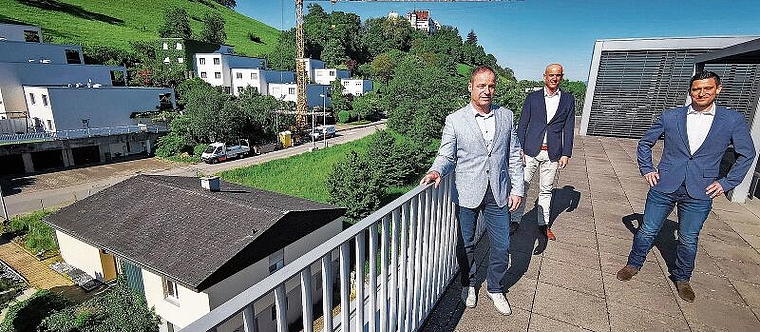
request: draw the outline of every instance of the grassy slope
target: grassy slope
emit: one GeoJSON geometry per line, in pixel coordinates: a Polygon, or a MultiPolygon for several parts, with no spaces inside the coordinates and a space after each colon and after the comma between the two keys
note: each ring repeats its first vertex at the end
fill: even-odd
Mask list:
{"type": "Polygon", "coordinates": [[[247,186],[263,189],[325,203],[329,201],[329,195],[326,180],[328,176],[333,170],[333,165],[346,159],[347,154],[352,151],[359,153],[364,153],[371,137],[367,137],[358,140],[309,153],[305,153],[284,159],[275,160],[261,164],[223,172],[219,174],[222,179],[247,186]]]}
{"type": "Polygon", "coordinates": [[[129,50],[129,40],[153,40],[158,38],[158,27],[162,24],[165,10],[174,6],[185,8],[190,17],[193,33],[198,36],[202,30],[202,18],[207,11],[218,10],[226,20],[225,30],[227,34],[227,43],[235,46],[236,52],[251,56],[260,56],[271,51],[277,42],[278,30],[208,0],[136,0],[124,1],[102,0],[30,0],[29,3],[42,3],[37,7],[28,5],[17,0],[0,0],[0,21],[41,26],[47,42],[89,45],[105,45],[129,50]],[[250,31],[261,38],[262,43],[256,43],[249,40],[247,36],[250,31]]]}

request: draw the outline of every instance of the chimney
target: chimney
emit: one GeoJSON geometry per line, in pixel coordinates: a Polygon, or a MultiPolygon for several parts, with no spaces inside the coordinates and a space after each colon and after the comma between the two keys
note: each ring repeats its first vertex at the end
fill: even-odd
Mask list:
{"type": "Polygon", "coordinates": [[[201,180],[201,187],[208,190],[212,192],[216,192],[220,191],[220,181],[219,177],[215,176],[211,176],[209,177],[202,177],[201,180]]]}

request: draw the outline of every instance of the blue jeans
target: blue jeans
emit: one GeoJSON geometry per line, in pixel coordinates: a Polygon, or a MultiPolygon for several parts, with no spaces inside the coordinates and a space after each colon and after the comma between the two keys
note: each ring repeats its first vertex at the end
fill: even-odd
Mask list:
{"type": "Polygon", "coordinates": [[[664,193],[650,189],[647,196],[643,220],[636,234],[628,260],[628,264],[636,267],[641,268],[650,249],[665,220],[677,204],[678,211],[678,243],[676,247],[676,258],[675,267],[671,273],[671,278],[675,281],[688,281],[692,274],[697,251],[698,235],[712,207],[712,200],[701,200],[692,198],[687,194],[685,186],[683,185],[673,193],[664,193]]]}
{"type": "Polygon", "coordinates": [[[496,293],[504,291],[501,283],[506,273],[508,260],[510,214],[508,206],[499,207],[494,198],[492,191],[489,185],[482,203],[476,208],[472,209],[460,206],[458,210],[459,222],[458,227],[457,258],[461,275],[461,282],[463,287],[476,286],[472,283],[476,280],[477,265],[474,259],[475,233],[478,216],[482,211],[490,243],[490,253],[487,278],[487,292],[496,293]]]}

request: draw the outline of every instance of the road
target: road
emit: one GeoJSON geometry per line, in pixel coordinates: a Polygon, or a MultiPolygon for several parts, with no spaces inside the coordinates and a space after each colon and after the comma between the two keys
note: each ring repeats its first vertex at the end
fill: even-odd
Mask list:
{"type": "MultiPolygon", "coordinates": [[[[114,164],[108,164],[37,175],[13,180],[14,186],[12,192],[6,189],[5,204],[9,215],[13,216],[47,208],[64,206],[86,197],[137,174],[147,174],[181,176],[194,176],[215,174],[227,170],[259,164],[272,160],[285,158],[307,152],[312,148],[312,143],[302,145],[246,158],[214,164],[184,164],[159,161],[153,158],[114,164]]],[[[377,130],[385,128],[385,123],[378,123],[367,126],[339,131],[337,136],[327,140],[328,147],[341,144],[362,138],[373,133],[377,130]]],[[[322,148],[321,140],[316,146],[322,148]]]]}

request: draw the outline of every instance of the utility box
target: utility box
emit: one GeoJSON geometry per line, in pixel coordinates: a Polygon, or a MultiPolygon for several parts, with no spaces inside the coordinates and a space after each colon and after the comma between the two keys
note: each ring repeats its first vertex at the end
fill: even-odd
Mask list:
{"type": "Polygon", "coordinates": [[[280,143],[281,143],[283,148],[287,148],[291,146],[292,146],[292,133],[289,131],[284,131],[279,133],[279,137],[280,143]]]}

